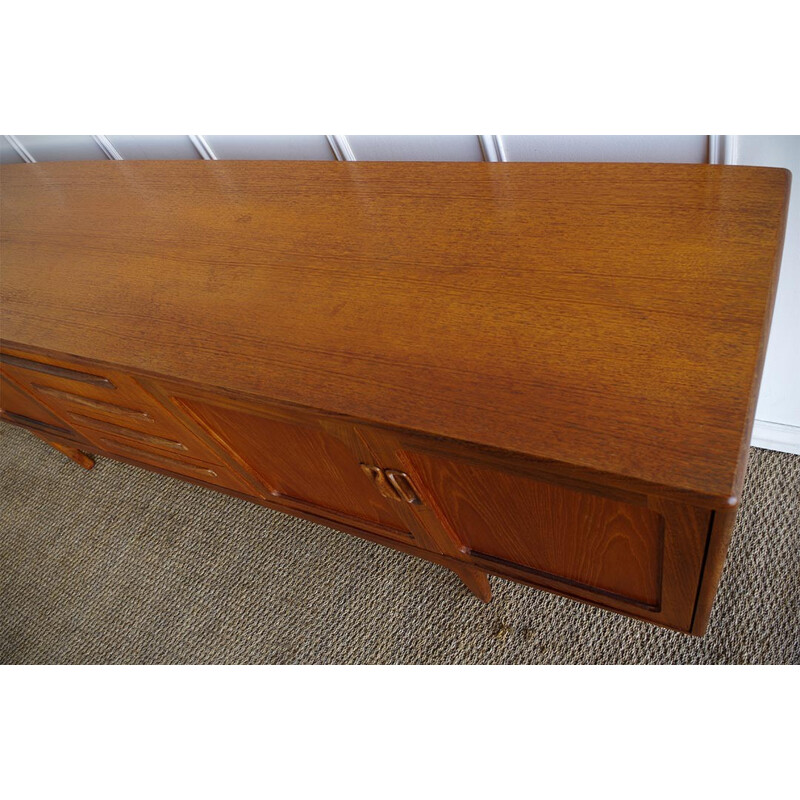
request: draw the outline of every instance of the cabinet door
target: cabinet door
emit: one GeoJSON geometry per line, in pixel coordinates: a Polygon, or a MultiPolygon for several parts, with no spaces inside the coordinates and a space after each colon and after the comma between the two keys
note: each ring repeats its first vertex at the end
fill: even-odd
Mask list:
{"type": "Polygon", "coordinates": [[[414,449],[405,449],[397,453],[425,504],[432,507],[441,526],[469,560],[497,572],[685,630],[690,628],[710,513],[636,496],[626,500],[560,485],[490,464],[414,449]]]}
{"type": "Polygon", "coordinates": [[[379,492],[367,468],[372,459],[367,444],[360,439],[353,426],[319,417],[310,413],[216,396],[211,393],[160,383],[156,390],[190,417],[254,478],[271,497],[285,506],[401,540],[410,541],[414,538],[403,518],[400,497],[393,500],[379,492]]]}

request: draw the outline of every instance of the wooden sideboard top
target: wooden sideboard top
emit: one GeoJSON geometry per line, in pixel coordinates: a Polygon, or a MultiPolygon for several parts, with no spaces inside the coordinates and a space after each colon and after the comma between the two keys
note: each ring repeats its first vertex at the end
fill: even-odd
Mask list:
{"type": "Polygon", "coordinates": [[[781,253],[790,177],[785,170],[746,167],[632,164],[187,162],[82,162],[3,166],[0,174],[3,337],[6,342],[82,357],[485,445],[657,487],[670,487],[709,505],[734,505],[740,490],[781,253]]]}

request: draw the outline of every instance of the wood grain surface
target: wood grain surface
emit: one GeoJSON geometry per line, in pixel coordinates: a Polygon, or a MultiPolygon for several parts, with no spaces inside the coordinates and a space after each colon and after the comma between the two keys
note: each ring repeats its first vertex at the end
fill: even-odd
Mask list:
{"type": "Polygon", "coordinates": [[[37,402],[19,387],[6,375],[0,375],[0,411],[27,418],[46,425],[54,426],[63,430],[69,427],[64,420],[58,417],[43,405],[37,402]]]}
{"type": "Polygon", "coordinates": [[[438,458],[427,454],[406,452],[406,460],[412,465],[417,485],[442,522],[467,549],[469,553],[520,566],[556,579],[564,579],[587,588],[598,589],[654,608],[660,603],[663,520],[651,510],[595,495],[580,492],[448,458],[438,458]]]}
{"type": "Polygon", "coordinates": [[[689,498],[728,508],[738,500],[774,292],[788,200],[789,173],[775,169],[697,165],[235,162],[49,163],[1,167],[3,337],[11,342],[349,415],[357,418],[526,454],[537,459],[684,491],[689,498]]]}
{"type": "Polygon", "coordinates": [[[268,492],[279,499],[301,501],[324,513],[345,513],[360,521],[376,522],[391,530],[402,530],[402,524],[393,507],[398,502],[383,498],[360,467],[358,459],[342,442],[311,421],[304,424],[295,420],[267,416],[236,408],[229,408],[184,396],[179,401],[210,433],[227,447],[231,457],[239,457],[248,465],[248,474],[258,477],[268,492]]]}

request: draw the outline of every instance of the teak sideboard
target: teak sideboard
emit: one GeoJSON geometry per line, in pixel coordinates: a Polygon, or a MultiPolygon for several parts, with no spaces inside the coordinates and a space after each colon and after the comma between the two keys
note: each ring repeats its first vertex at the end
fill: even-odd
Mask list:
{"type": "Polygon", "coordinates": [[[706,628],[739,503],[785,228],[790,175],[784,170],[732,166],[589,164],[227,162],[56,163],[3,166],[0,172],[2,288],[2,419],[25,428],[87,468],[95,455],[119,459],[319,522],[436,562],[456,572],[479,598],[490,600],[489,573],[699,636],[706,628]]]}

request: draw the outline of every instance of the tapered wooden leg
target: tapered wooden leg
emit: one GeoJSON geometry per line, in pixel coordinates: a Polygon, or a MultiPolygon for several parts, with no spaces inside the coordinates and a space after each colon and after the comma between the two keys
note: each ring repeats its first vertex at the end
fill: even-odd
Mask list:
{"type": "Polygon", "coordinates": [[[491,590],[487,573],[475,567],[465,565],[456,567],[452,566],[450,567],[461,579],[466,586],[473,594],[484,602],[488,603],[491,599],[491,590]]]}
{"type": "Polygon", "coordinates": [[[38,433],[32,432],[36,436],[49,445],[69,458],[84,469],[89,470],[95,465],[95,458],[81,451],[76,448],[55,442],[38,433]]]}

